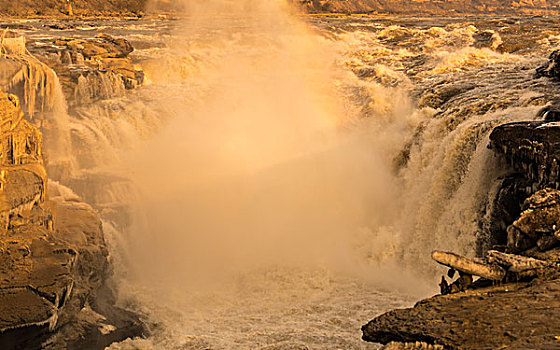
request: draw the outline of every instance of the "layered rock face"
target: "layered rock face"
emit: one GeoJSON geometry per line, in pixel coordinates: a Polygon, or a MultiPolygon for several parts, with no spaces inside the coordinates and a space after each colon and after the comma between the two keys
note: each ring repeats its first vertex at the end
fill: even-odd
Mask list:
{"type": "Polygon", "coordinates": [[[497,151],[505,155],[506,160],[514,170],[523,175],[526,179],[530,181],[533,191],[547,187],[559,188],[560,184],[559,180],[560,140],[560,126],[556,122],[537,121],[533,122],[524,122],[504,124],[494,129],[490,136],[491,143],[491,147],[497,151]]]}
{"type": "MultiPolygon", "coordinates": [[[[507,242],[497,242],[506,245],[511,252],[520,252],[536,245],[545,248],[556,242],[554,234],[560,217],[556,214],[557,202],[557,190],[560,185],[559,179],[560,173],[560,129],[556,121],[542,121],[511,123],[502,125],[494,129],[490,136],[490,146],[498,153],[503,154],[511,169],[518,174],[511,177],[512,186],[517,194],[508,200],[523,203],[520,207],[521,216],[508,226],[506,232],[507,242]],[[532,196],[523,202],[523,195],[532,196]]],[[[555,114],[548,112],[544,116],[546,120],[555,114]]]]}
{"type": "Polygon", "coordinates": [[[43,162],[41,133],[24,119],[16,96],[0,93],[0,216],[1,220],[0,235],[0,343],[5,349],[61,348],[102,348],[113,341],[141,333],[143,328],[134,316],[113,306],[114,300],[106,284],[110,272],[100,219],[90,205],[65,198],[56,187],[50,186],[51,199],[47,200],[47,177],[43,162]]]}

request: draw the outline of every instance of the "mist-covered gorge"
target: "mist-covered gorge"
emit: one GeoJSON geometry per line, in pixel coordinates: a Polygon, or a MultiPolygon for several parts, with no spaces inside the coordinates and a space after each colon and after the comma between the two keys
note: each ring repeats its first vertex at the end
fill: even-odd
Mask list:
{"type": "Polygon", "coordinates": [[[432,293],[436,273],[427,253],[434,249],[448,249],[472,256],[486,243],[488,206],[496,189],[496,179],[507,171],[486,147],[491,129],[504,122],[536,118],[538,111],[555,100],[553,82],[534,78],[534,71],[558,43],[560,29],[546,18],[480,19],[415,18],[411,19],[341,16],[296,18],[274,10],[265,16],[220,15],[173,21],[161,20],[70,22],[61,27],[38,21],[5,24],[28,39],[27,50],[55,71],[43,67],[53,88],[37,96],[54,101],[34,120],[45,129],[49,176],[94,206],[101,215],[115,271],[113,282],[123,305],[141,314],[153,336],[124,342],[112,348],[322,348],[374,348],[360,340],[359,326],[378,312],[412,303],[412,297],[432,293]],[[131,51],[119,38],[125,38],[135,49],[131,51]]]}

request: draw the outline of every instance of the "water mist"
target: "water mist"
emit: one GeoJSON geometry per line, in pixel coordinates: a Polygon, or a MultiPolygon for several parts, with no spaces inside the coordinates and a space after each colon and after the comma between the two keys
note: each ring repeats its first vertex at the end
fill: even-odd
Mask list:
{"type": "MultiPolygon", "coordinates": [[[[383,285],[405,289],[412,278],[392,265],[375,268],[368,263],[371,229],[389,221],[396,211],[391,204],[398,190],[392,170],[392,159],[413,128],[416,115],[405,93],[379,89],[378,103],[392,104],[398,99],[394,112],[366,120],[360,117],[362,107],[348,94],[347,85],[357,83],[356,78],[336,65],[342,48],[314,33],[289,12],[283,1],[205,2],[187,3],[187,13],[170,46],[171,54],[183,60],[168,59],[146,78],[154,85],[163,84],[169,95],[182,97],[159,101],[175,112],[156,135],[126,155],[126,165],[139,193],[133,204],[134,219],[124,236],[120,257],[124,265],[118,281],[121,293],[165,329],[150,341],[151,346],[206,346],[221,348],[253,348],[254,338],[245,346],[241,329],[221,329],[225,333],[216,338],[211,335],[226,322],[237,323],[240,318],[280,317],[285,310],[295,310],[289,323],[274,323],[288,333],[293,322],[324,323],[320,315],[305,309],[323,299],[333,311],[351,300],[332,298],[332,293],[348,289],[348,296],[358,288],[365,292],[354,300],[366,298],[383,285]],[[400,279],[391,278],[399,270],[400,279]]],[[[359,305],[344,307],[356,315],[366,311],[361,301],[359,305]]],[[[359,336],[343,334],[353,343],[360,343],[359,336]]],[[[289,342],[293,347],[299,341],[307,342],[294,335],[289,342]]],[[[358,329],[359,318],[353,317],[354,328],[358,329]]],[[[416,282],[414,292],[424,291],[416,282]]]]}
{"type": "MultiPolygon", "coordinates": [[[[210,280],[266,265],[329,266],[352,270],[357,262],[354,250],[363,229],[372,223],[372,217],[381,218],[387,214],[393,182],[388,160],[398,144],[394,141],[383,154],[373,143],[380,143],[366,125],[360,129],[350,122],[356,119],[336,96],[335,74],[341,74],[333,64],[336,52],[319,37],[310,33],[278,3],[245,2],[234,4],[219,1],[193,4],[182,28],[181,41],[174,43],[176,50],[187,50],[195,59],[193,73],[179,86],[172,87],[179,93],[189,95],[158,136],[139,148],[130,165],[143,197],[137,209],[142,218],[131,231],[133,264],[145,276],[150,274],[192,287],[194,278],[210,280]]],[[[393,136],[402,141],[403,135],[393,136]]]]}
{"type": "Polygon", "coordinates": [[[149,84],[139,90],[140,97],[157,90],[161,128],[146,141],[137,142],[122,165],[138,192],[130,199],[134,220],[123,235],[107,226],[114,239],[113,257],[118,269],[116,280],[122,299],[157,325],[150,340],[132,341],[131,345],[152,348],[285,349],[365,348],[358,333],[361,324],[391,306],[402,307],[415,298],[435,293],[442,270],[428,257],[433,249],[452,250],[461,254],[474,255],[477,238],[484,234],[484,211],[502,169],[486,146],[488,133],[495,125],[535,114],[531,96],[516,95],[508,106],[500,103],[505,83],[499,83],[505,65],[521,83],[527,81],[522,59],[474,47],[473,28],[406,28],[373,23],[361,18],[297,18],[280,2],[186,2],[187,12],[168,42],[168,53],[143,63],[149,84]],[[480,80],[477,69],[486,64],[497,80],[480,80]],[[473,86],[457,92],[447,103],[437,100],[455,86],[473,86]]]}

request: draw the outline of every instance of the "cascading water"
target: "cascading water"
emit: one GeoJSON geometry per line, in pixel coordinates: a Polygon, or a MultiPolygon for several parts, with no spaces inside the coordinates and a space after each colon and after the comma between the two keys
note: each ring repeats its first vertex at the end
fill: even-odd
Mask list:
{"type": "Polygon", "coordinates": [[[360,325],[381,311],[411,303],[415,298],[435,292],[437,267],[428,259],[431,249],[450,249],[474,256],[477,240],[485,238],[485,209],[498,177],[505,172],[486,148],[489,130],[504,122],[532,118],[550,98],[547,84],[532,78],[532,72],[555,42],[553,33],[542,45],[542,52],[510,54],[499,48],[513,39],[499,33],[499,22],[451,23],[426,19],[389,25],[386,20],[364,17],[296,18],[275,2],[226,2],[191,3],[190,14],[166,39],[168,48],[150,47],[134,53],[147,74],[148,85],[123,96],[72,109],[68,122],[77,172],[60,181],[100,209],[116,269],[115,281],[122,303],[145,316],[153,336],[114,344],[111,349],[354,349],[377,348],[360,340],[360,325]]]}
{"type": "MultiPolygon", "coordinates": [[[[534,115],[539,107],[525,107],[531,96],[499,111],[476,111],[453,125],[459,113],[447,116],[432,106],[417,110],[409,94],[416,82],[395,69],[403,61],[388,65],[372,54],[370,44],[386,49],[398,27],[379,32],[372,44],[359,40],[360,49],[347,47],[354,44],[348,39],[329,41],[307,31],[294,31],[300,24],[278,13],[272,30],[260,25],[263,15],[234,13],[233,17],[211,17],[205,12],[196,16],[194,25],[187,20],[184,49],[194,57],[197,68],[182,88],[199,90],[195,102],[184,104],[154,140],[143,145],[131,165],[142,193],[136,209],[143,218],[131,227],[127,249],[131,276],[123,290],[142,288],[132,296],[149,318],[161,322],[150,340],[118,345],[170,348],[366,348],[357,335],[340,328],[360,329],[345,310],[357,315],[389,307],[394,289],[417,295],[428,291],[421,280],[434,281],[434,265],[427,260],[432,249],[449,249],[473,255],[480,228],[480,218],[490,190],[501,170],[485,147],[490,129],[500,123],[534,115]],[[406,158],[398,169],[394,169],[394,159],[412,138],[406,158]],[[360,79],[340,68],[344,65],[374,79],[360,79]],[[373,73],[368,73],[368,58],[373,61],[373,73]],[[406,273],[421,272],[420,280],[406,273]]],[[[489,49],[472,48],[474,26],[449,30],[404,31],[416,41],[425,43],[425,54],[433,75],[500,63],[512,58],[489,49]]],[[[406,59],[414,53],[397,52],[406,59]]],[[[393,50],[386,57],[395,61],[393,50]]],[[[407,297],[396,298],[406,304],[407,297]]]]}

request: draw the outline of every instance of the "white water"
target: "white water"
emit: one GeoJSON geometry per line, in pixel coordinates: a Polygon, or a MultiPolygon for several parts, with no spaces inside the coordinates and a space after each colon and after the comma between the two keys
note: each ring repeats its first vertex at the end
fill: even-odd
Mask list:
{"type": "Polygon", "coordinates": [[[74,155],[81,172],[69,185],[101,211],[116,270],[115,282],[122,304],[141,313],[152,329],[152,337],[114,344],[111,349],[358,349],[377,348],[360,340],[360,326],[379,313],[395,307],[410,306],[416,299],[436,292],[437,268],[428,258],[432,249],[449,249],[473,255],[480,216],[494,180],[502,172],[487,147],[486,137],[492,125],[534,116],[539,107],[530,103],[535,96],[501,82],[501,73],[511,80],[529,80],[530,73],[516,68],[532,62],[530,57],[501,54],[490,48],[473,48],[475,29],[466,24],[455,27],[423,29],[377,25],[378,31],[311,28],[274,5],[251,10],[234,8],[216,13],[222,3],[214,0],[178,27],[169,40],[169,49],[135,53],[140,57],[162,56],[143,62],[150,84],[129,95],[78,109],[69,124],[73,135],[74,155]],[[450,85],[470,82],[477,85],[440,114],[430,107],[418,108],[412,94],[419,89],[425,97],[431,81],[442,81],[450,85]],[[396,171],[392,162],[422,123],[425,130],[411,147],[409,163],[396,171]],[[420,57],[425,60],[417,73],[406,69],[409,60],[420,57]],[[132,222],[125,224],[115,219],[123,209],[132,212],[132,222]],[[489,112],[476,103],[496,104],[489,112]]]}

